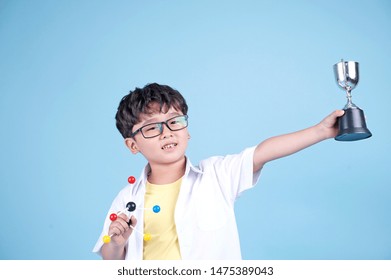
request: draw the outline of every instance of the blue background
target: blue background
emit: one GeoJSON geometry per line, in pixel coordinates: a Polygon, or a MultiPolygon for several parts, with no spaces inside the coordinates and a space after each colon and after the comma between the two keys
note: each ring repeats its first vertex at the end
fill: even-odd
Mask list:
{"type": "Polygon", "coordinates": [[[99,259],[91,251],[100,233],[107,210],[117,192],[125,186],[129,175],[138,176],[146,162],[142,157],[131,155],[115,127],[114,116],[120,99],[131,90],[151,82],[167,84],[179,90],[187,99],[189,106],[191,140],[188,155],[194,163],[209,156],[236,153],[269,137],[298,130],[315,124],[335,109],[342,108],[346,102],[345,94],[335,83],[332,66],[341,59],[358,61],[360,65],[360,83],[353,92],[353,101],[364,109],[373,137],[367,140],[345,143],[330,139],[291,156],[267,164],[256,187],[242,195],[237,201],[236,210],[244,259],[391,259],[390,98],[391,2],[384,0],[352,1],[250,1],[179,1],[43,1],[1,0],[0,5],[0,106],[1,146],[0,187],[1,202],[0,259],[99,259]]]}

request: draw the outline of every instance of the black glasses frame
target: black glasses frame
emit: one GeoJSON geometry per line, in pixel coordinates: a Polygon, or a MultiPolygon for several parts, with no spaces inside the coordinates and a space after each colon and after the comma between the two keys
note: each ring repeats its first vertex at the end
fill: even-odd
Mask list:
{"type": "Polygon", "coordinates": [[[183,129],[187,127],[188,125],[188,115],[180,115],[171,118],[165,121],[161,122],[150,123],[143,126],[138,129],[132,133],[130,137],[133,138],[140,132],[144,138],[148,139],[156,137],[162,134],[163,132],[163,125],[165,124],[167,128],[171,130],[172,131],[178,131],[183,129]],[[175,119],[179,117],[185,117],[186,124],[187,125],[179,129],[172,129],[169,124],[169,122],[175,119]],[[144,128],[151,125],[158,125],[160,133],[154,136],[146,137],[143,132],[143,128],[144,128]]]}

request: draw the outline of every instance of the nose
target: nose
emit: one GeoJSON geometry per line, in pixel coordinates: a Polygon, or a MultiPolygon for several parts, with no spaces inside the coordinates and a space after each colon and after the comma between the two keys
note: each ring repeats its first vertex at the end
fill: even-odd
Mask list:
{"type": "Polygon", "coordinates": [[[161,126],[161,135],[160,135],[162,139],[169,137],[173,136],[172,135],[172,131],[169,128],[167,124],[168,123],[162,123],[161,126]]]}

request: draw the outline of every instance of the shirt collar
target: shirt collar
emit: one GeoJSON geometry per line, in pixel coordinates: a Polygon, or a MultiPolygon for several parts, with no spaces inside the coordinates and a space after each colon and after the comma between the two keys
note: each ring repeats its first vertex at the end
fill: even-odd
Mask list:
{"type": "MultiPolygon", "coordinates": [[[[143,188],[146,184],[148,176],[148,175],[150,172],[150,166],[151,165],[147,164],[142,171],[138,179],[133,188],[133,191],[137,192],[143,188]]],[[[192,172],[201,174],[204,172],[197,166],[195,166],[193,165],[188,157],[186,157],[186,162],[185,177],[187,176],[192,172]]]]}
{"type": "Polygon", "coordinates": [[[185,176],[189,174],[190,171],[201,174],[203,173],[201,169],[197,166],[195,166],[193,165],[188,157],[186,157],[186,163],[185,176]]]}

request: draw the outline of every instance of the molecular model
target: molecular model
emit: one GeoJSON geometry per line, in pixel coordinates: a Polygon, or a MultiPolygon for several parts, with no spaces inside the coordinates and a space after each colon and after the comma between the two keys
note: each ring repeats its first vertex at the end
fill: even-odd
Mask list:
{"type": "MultiPolygon", "coordinates": [[[[120,214],[128,212],[132,213],[131,212],[135,211],[136,209],[136,204],[133,202],[129,202],[126,204],[126,208],[116,213],[111,213],[109,217],[112,222],[116,220],[120,214]]],[[[143,235],[143,237],[144,241],[148,241],[152,239],[152,235],[150,233],[146,233],[144,234],[135,229],[131,224],[131,220],[129,219],[127,223],[130,228],[131,228],[136,232],[142,235],[143,235]]],[[[143,210],[148,209],[146,210],[151,210],[155,213],[159,213],[161,209],[159,205],[156,205],[151,208],[153,209],[145,208],[141,208],[136,210],[138,210],[143,210]]],[[[111,241],[111,237],[116,234],[107,235],[109,234],[103,236],[103,242],[106,243],[110,243],[111,241]]],[[[129,176],[128,181],[130,184],[134,184],[136,180],[134,176],[129,176]]]]}

